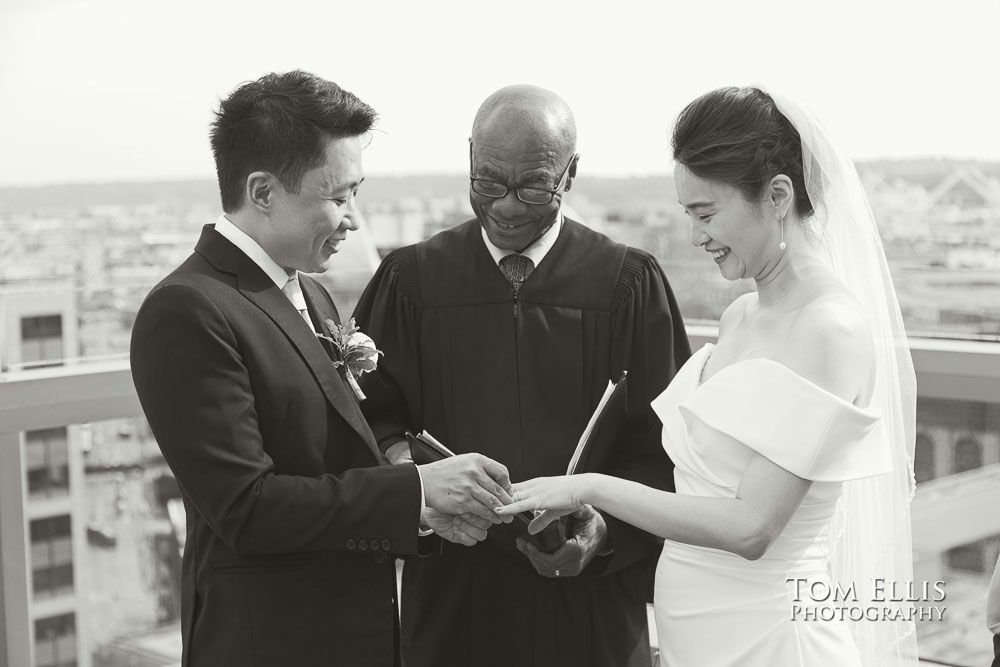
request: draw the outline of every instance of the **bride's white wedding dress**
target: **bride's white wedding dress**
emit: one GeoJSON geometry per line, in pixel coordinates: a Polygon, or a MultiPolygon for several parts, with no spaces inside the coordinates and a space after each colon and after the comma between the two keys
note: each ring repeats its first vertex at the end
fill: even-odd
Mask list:
{"type": "MultiPolygon", "coordinates": [[[[811,599],[809,591],[823,592],[821,581],[829,583],[828,533],[843,481],[888,472],[892,467],[879,410],[857,407],[821,389],[777,361],[757,358],[734,363],[702,382],[702,371],[714,347],[710,343],[694,354],[652,405],[663,423],[663,445],[676,465],[675,476],[677,494],[707,497],[734,498],[743,472],[756,452],[813,484],[781,535],[759,560],[751,561],[725,551],[666,540],[655,578],[655,613],[662,667],[776,667],[861,665],[859,654],[846,622],[793,616],[796,606],[816,608],[825,604],[811,599]],[[797,601],[793,579],[804,579],[797,601]]],[[[871,583],[857,582],[858,605],[864,606],[862,595],[871,583]]],[[[844,601],[825,603],[842,608],[844,601]]]]}

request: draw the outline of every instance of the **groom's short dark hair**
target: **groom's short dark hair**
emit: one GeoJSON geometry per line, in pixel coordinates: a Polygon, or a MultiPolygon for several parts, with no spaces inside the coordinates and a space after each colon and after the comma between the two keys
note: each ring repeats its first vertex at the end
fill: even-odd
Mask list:
{"type": "Polygon", "coordinates": [[[241,209],[246,177],[254,171],[265,171],[274,174],[288,191],[297,193],[304,173],[323,164],[325,160],[325,139],[364,135],[371,130],[377,116],[373,108],[334,83],[307,72],[296,70],[285,73],[270,73],[255,81],[243,83],[227,98],[221,101],[209,134],[215,159],[223,211],[231,213],[241,209]]]}

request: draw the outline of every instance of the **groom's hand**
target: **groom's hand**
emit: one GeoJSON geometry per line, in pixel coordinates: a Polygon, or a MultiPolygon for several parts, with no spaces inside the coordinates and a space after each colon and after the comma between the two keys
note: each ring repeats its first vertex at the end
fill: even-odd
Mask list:
{"type": "Polygon", "coordinates": [[[607,538],[607,527],[603,516],[589,505],[584,505],[571,514],[572,522],[570,527],[571,535],[561,547],[552,553],[545,553],[530,543],[518,538],[517,547],[530,561],[540,576],[563,578],[578,575],[605,546],[607,538]]]}
{"type": "Polygon", "coordinates": [[[472,514],[487,520],[494,524],[512,521],[512,517],[500,517],[494,512],[495,508],[512,502],[508,470],[501,464],[482,455],[473,453],[454,456],[432,463],[418,466],[424,488],[426,506],[445,514],[453,515],[472,514]]]}
{"type": "Polygon", "coordinates": [[[446,540],[467,546],[473,546],[486,538],[488,528],[492,525],[491,521],[472,514],[456,515],[447,515],[427,506],[421,516],[421,525],[429,528],[446,540]]]}

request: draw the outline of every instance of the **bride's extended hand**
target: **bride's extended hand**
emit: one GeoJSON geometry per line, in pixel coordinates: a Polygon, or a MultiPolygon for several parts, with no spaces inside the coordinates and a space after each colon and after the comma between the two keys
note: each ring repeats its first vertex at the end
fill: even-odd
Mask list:
{"type": "Polygon", "coordinates": [[[569,476],[536,478],[513,485],[513,494],[514,502],[496,509],[496,513],[501,516],[512,516],[520,512],[529,511],[541,512],[530,524],[528,528],[529,533],[536,534],[558,518],[570,514],[579,509],[586,503],[583,497],[587,483],[586,474],[569,476]]]}

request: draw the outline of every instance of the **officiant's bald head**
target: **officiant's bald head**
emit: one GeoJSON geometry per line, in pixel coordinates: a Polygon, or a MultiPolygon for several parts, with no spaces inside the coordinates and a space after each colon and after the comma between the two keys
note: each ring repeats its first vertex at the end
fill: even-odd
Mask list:
{"type": "Polygon", "coordinates": [[[535,134],[543,143],[551,142],[562,151],[567,159],[574,153],[576,145],[576,128],[574,116],[568,104],[554,92],[533,85],[519,84],[501,88],[487,97],[478,110],[472,127],[472,142],[481,133],[509,129],[518,134],[535,134]]]}
{"type": "Polygon", "coordinates": [[[491,94],[481,105],[475,117],[470,142],[471,204],[490,241],[498,248],[520,252],[540,238],[558,218],[563,192],[570,190],[577,168],[575,119],[567,103],[553,92],[534,86],[521,84],[505,87],[491,94]]]}

